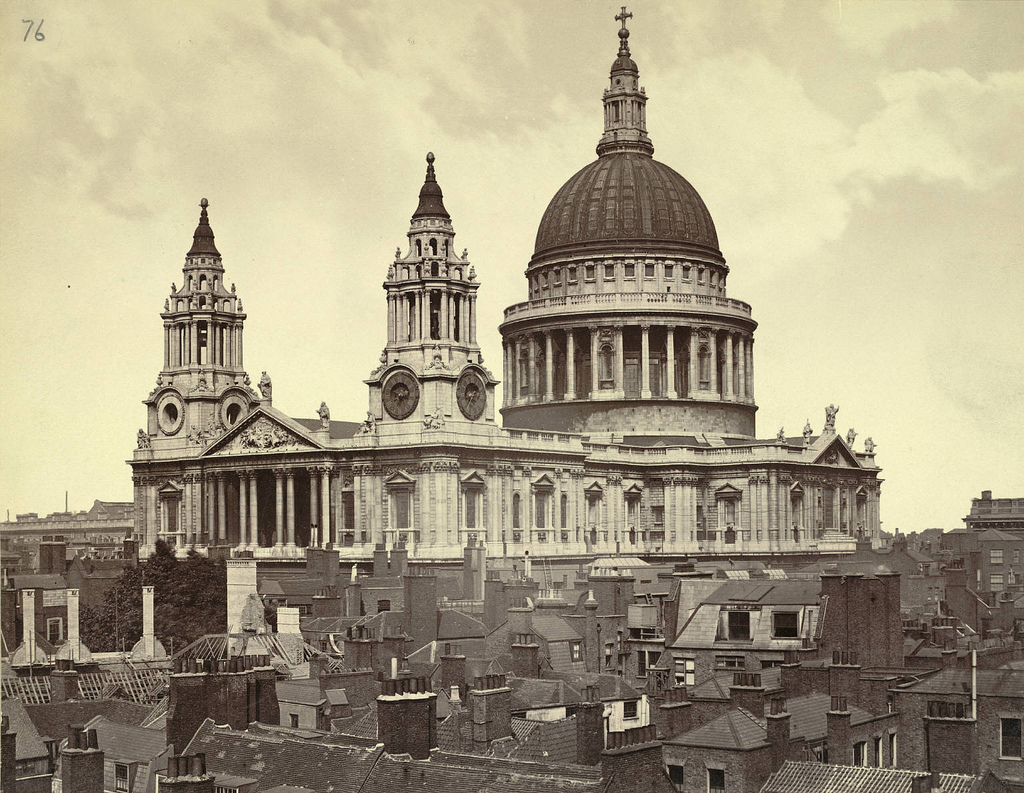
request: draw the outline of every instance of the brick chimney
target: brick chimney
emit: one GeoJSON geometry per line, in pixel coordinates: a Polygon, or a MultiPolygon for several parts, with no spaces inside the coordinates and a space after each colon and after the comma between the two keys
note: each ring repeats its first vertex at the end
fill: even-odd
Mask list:
{"type": "Polygon", "coordinates": [[[450,691],[453,686],[457,686],[461,697],[465,698],[466,690],[465,680],[466,674],[466,656],[458,653],[456,648],[456,653],[441,655],[441,687],[450,691]]]}
{"type": "Polygon", "coordinates": [[[74,662],[70,659],[63,659],[57,658],[55,665],[49,676],[51,693],[51,702],[65,702],[80,699],[79,684],[79,673],[74,667],[74,662]]]}
{"type": "Polygon", "coordinates": [[[172,673],[169,679],[169,699],[166,724],[167,740],[177,753],[184,750],[205,718],[210,718],[219,724],[228,724],[232,729],[243,730],[251,723],[257,721],[277,725],[281,719],[276,692],[276,672],[270,664],[269,656],[245,656],[224,659],[175,659],[172,673]]]}
{"type": "Polygon", "coordinates": [[[92,729],[87,731],[80,727],[70,727],[67,744],[61,751],[61,774],[62,790],[77,793],[104,793],[104,753],[99,750],[96,731],[92,729]]]}
{"type": "Polygon", "coordinates": [[[193,755],[172,756],[167,759],[167,771],[159,780],[159,788],[161,792],[166,791],[176,793],[213,793],[214,787],[214,775],[207,772],[204,752],[193,755]]]}
{"type": "Polygon", "coordinates": [[[505,583],[494,573],[487,573],[488,577],[484,581],[484,621],[488,631],[492,631],[507,619],[508,598],[505,589],[505,583]]]}
{"type": "Polygon", "coordinates": [[[405,632],[415,640],[410,651],[418,649],[437,639],[438,616],[437,599],[437,579],[435,575],[414,575],[404,574],[402,578],[403,584],[403,604],[405,632]]]}
{"type": "Polygon", "coordinates": [[[0,790],[14,793],[16,781],[16,733],[9,732],[9,718],[4,714],[0,719],[0,790]]]}
{"type": "Polygon", "coordinates": [[[841,696],[853,703],[859,702],[860,677],[861,670],[856,652],[835,650],[832,656],[832,662],[828,669],[828,676],[829,694],[833,696],[841,696]]]}
{"type": "Polygon", "coordinates": [[[848,709],[846,697],[834,695],[831,698],[831,706],[827,714],[827,738],[829,763],[837,765],[852,765],[852,749],[850,735],[851,714],[848,709]]]}
{"type": "Polygon", "coordinates": [[[469,693],[469,703],[474,749],[485,750],[492,741],[512,736],[511,717],[511,689],[507,687],[505,675],[490,675],[475,678],[473,688],[469,693]]]}
{"type": "Polygon", "coordinates": [[[392,549],[389,564],[391,576],[402,577],[408,573],[408,551],[404,542],[398,542],[392,549]]]}
{"type": "Polygon", "coordinates": [[[659,706],[655,716],[656,722],[661,732],[667,739],[689,731],[692,727],[692,704],[688,699],[688,692],[686,686],[677,686],[666,690],[664,700],[659,706]]]}
{"type": "Polygon", "coordinates": [[[383,542],[378,542],[375,546],[373,554],[373,560],[372,577],[386,577],[390,575],[390,568],[386,546],[383,542]]]}
{"type": "Polygon", "coordinates": [[[585,686],[583,693],[584,700],[578,704],[575,717],[576,723],[577,749],[577,764],[592,766],[601,763],[601,753],[604,748],[604,707],[599,697],[597,686],[585,686]]]}
{"type": "Polygon", "coordinates": [[[527,644],[512,644],[511,651],[513,671],[516,676],[533,678],[540,677],[539,646],[534,642],[527,644]]]}
{"type": "Polygon", "coordinates": [[[786,703],[784,699],[778,697],[770,700],[770,712],[767,716],[767,739],[771,746],[772,772],[777,771],[789,755],[790,743],[790,715],[786,710],[786,703]]]}
{"type": "Polygon", "coordinates": [[[476,543],[469,542],[464,550],[463,575],[463,598],[469,600],[484,600],[484,585],[486,573],[486,546],[482,540],[476,543]]]}
{"type": "Polygon", "coordinates": [[[421,677],[384,680],[382,693],[377,698],[378,726],[378,738],[384,745],[384,750],[391,755],[408,753],[413,759],[428,759],[431,750],[437,748],[436,695],[430,691],[428,679],[421,677]]]}
{"type": "Polygon", "coordinates": [[[39,544],[39,574],[65,575],[67,569],[66,556],[67,544],[62,541],[46,541],[39,544]]]}
{"type": "Polygon", "coordinates": [[[740,672],[734,672],[734,681],[729,690],[730,694],[730,706],[743,708],[759,718],[764,715],[765,690],[762,684],[760,673],[740,672]]]}

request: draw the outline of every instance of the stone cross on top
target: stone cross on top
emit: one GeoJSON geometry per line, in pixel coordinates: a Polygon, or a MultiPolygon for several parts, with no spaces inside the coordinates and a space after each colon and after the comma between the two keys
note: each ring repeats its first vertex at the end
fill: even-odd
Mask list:
{"type": "Polygon", "coordinates": [[[621,21],[622,29],[625,30],[626,28],[626,20],[630,19],[634,16],[631,12],[627,12],[624,5],[621,9],[621,13],[616,15],[615,18],[616,21],[621,21]]]}

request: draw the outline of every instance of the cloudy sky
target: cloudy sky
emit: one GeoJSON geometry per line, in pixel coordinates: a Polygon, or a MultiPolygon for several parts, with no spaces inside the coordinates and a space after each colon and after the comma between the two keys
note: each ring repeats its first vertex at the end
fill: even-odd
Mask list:
{"type": "MultiPolygon", "coordinates": [[[[0,315],[0,515],[60,510],[88,508],[94,499],[131,499],[129,458],[162,357],[161,306],[182,265],[205,196],[224,264],[248,311],[245,354],[249,374],[271,373],[276,406],[295,416],[312,416],[325,399],[335,418],[360,420],[366,411],[365,378],[385,341],[384,274],[406,233],[430,149],[462,249],[467,246],[480,278],[480,334],[485,356],[500,372],[500,311],[527,296],[523,274],[544,207],[560,185],[593,158],[602,123],[601,96],[617,46],[616,5],[599,2],[298,2],[55,3],[28,1],[1,6],[0,315]],[[42,18],[44,41],[36,41],[21,20],[42,18]]],[[[759,436],[824,424],[823,405],[839,404],[838,429],[874,437],[885,480],[881,512],[885,529],[955,528],[983,488],[1002,496],[1024,496],[1024,221],[1024,2],[643,2],[631,6],[632,51],[648,93],[648,127],[658,158],[686,176],[707,201],[730,267],[729,293],[754,307],[759,436]]]]}

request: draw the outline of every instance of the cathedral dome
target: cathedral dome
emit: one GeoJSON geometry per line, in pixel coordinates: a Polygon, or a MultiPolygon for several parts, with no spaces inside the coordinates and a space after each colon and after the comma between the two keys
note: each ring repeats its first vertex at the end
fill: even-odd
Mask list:
{"type": "Polygon", "coordinates": [[[573,175],[553,197],[544,214],[537,233],[534,256],[549,252],[565,253],[566,246],[585,250],[611,243],[632,247],[636,243],[668,243],[670,248],[698,248],[719,258],[718,240],[713,220],[701,197],[687,180],[671,168],[638,151],[609,151],[573,175]]]}

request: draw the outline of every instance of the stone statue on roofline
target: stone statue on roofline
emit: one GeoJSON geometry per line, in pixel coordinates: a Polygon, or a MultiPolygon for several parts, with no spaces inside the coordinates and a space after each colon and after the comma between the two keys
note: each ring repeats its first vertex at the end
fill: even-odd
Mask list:
{"type": "Polygon", "coordinates": [[[325,401],[322,401],[318,411],[321,429],[329,429],[330,425],[330,411],[325,401]]]}
{"type": "Polygon", "coordinates": [[[258,386],[263,398],[268,400],[272,398],[272,383],[271,379],[265,370],[264,370],[258,383],[258,386]]]}
{"type": "Polygon", "coordinates": [[[870,436],[864,440],[865,451],[869,454],[873,454],[875,449],[877,445],[870,436]]]}
{"type": "Polygon", "coordinates": [[[776,441],[782,443],[786,442],[786,437],[784,427],[780,427],[776,436],[776,441]]]}
{"type": "Polygon", "coordinates": [[[825,408],[826,420],[824,429],[825,433],[835,433],[835,422],[836,416],[839,411],[839,408],[833,404],[831,404],[825,408]]]}
{"type": "Polygon", "coordinates": [[[813,429],[810,424],[809,419],[808,419],[803,429],[802,433],[804,440],[805,445],[810,445],[811,441],[811,437],[813,433],[813,429]]]}
{"type": "Polygon", "coordinates": [[[848,446],[852,448],[858,433],[851,427],[848,431],[846,435],[846,442],[848,446]]]}

